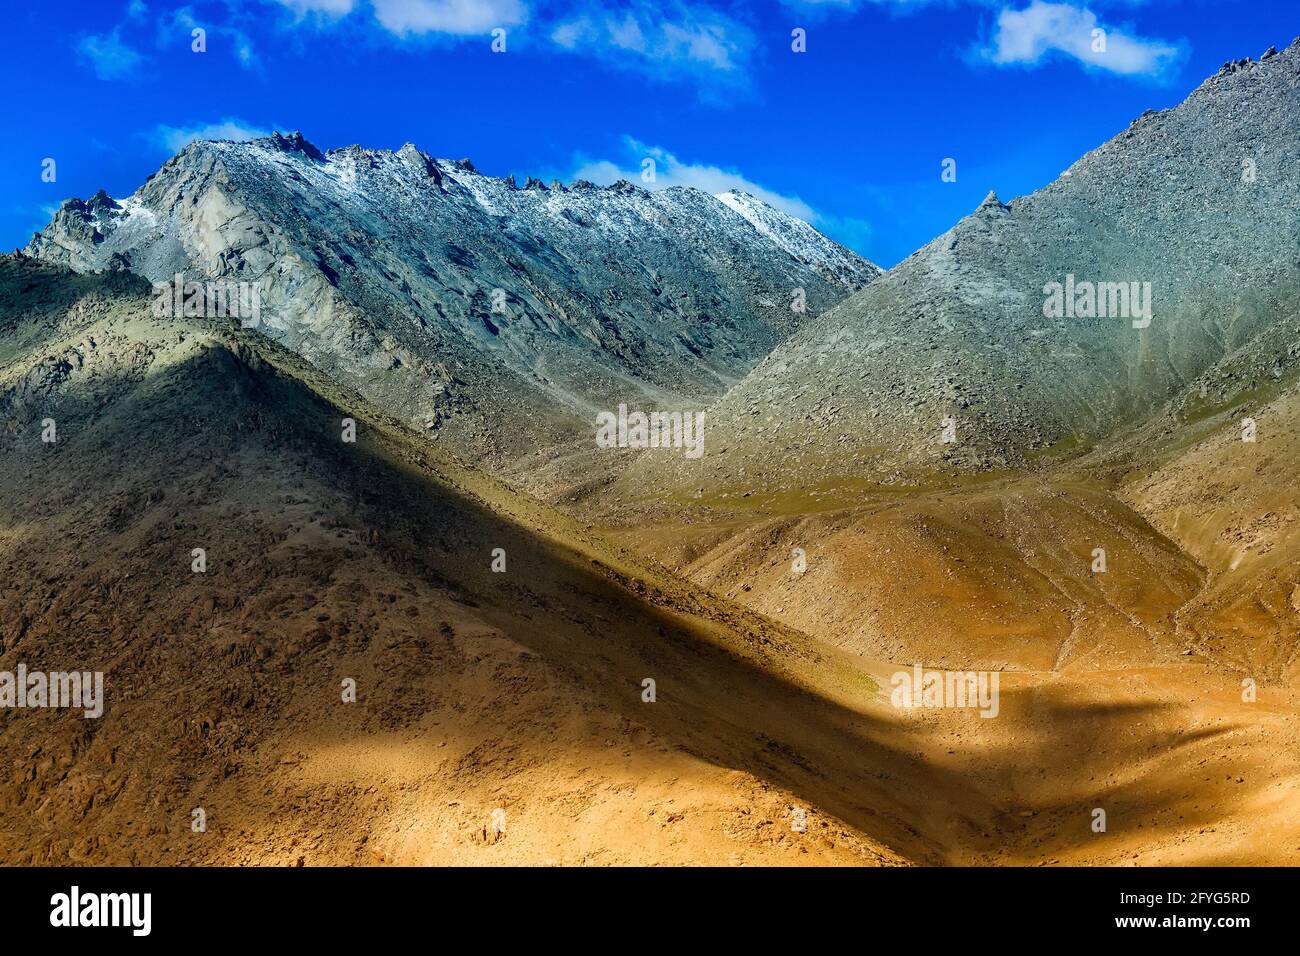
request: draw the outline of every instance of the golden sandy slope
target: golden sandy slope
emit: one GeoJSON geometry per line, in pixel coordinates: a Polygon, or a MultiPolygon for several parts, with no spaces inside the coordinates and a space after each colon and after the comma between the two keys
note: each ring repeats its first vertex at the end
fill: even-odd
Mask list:
{"type": "Polygon", "coordinates": [[[26,343],[0,372],[4,433],[0,599],[6,612],[2,666],[105,671],[108,709],[99,721],[64,711],[8,711],[0,735],[0,759],[10,770],[0,787],[0,849],[6,862],[898,862],[940,854],[911,824],[912,803],[883,779],[882,766],[910,780],[929,770],[899,749],[869,707],[876,688],[862,672],[805,637],[635,562],[558,515],[434,454],[418,439],[254,334],[147,318],[146,299],[63,283],[62,277],[11,259],[2,278],[27,307],[8,321],[6,341],[26,343]],[[58,442],[39,442],[41,420],[58,421],[58,442]],[[191,548],[207,549],[207,573],[191,572],[191,548]],[[340,441],[342,418],[356,418],[358,442],[340,441]],[[489,571],[493,547],[506,550],[507,573],[489,571]],[[341,701],[343,679],[357,680],[358,702],[341,701]],[[192,810],[206,810],[207,833],[191,831],[192,810]],[[791,829],[793,808],[807,811],[807,833],[791,829]],[[642,701],[644,678],[657,681],[657,701],[642,701]],[[505,810],[505,836],[492,827],[496,809],[505,810]]]}
{"type": "Polygon", "coordinates": [[[1187,427],[1170,429],[1162,436],[1154,425],[1136,440],[1153,450],[1136,461],[1125,460],[1120,495],[1151,519],[1152,524],[1196,559],[1207,571],[1206,585],[1178,615],[1189,642],[1201,653],[1230,667],[1295,686],[1300,685],[1300,478],[1300,393],[1293,382],[1216,411],[1187,427]],[[1243,441],[1247,420],[1255,422],[1253,441],[1243,441]]]}
{"type": "Polygon", "coordinates": [[[687,507],[689,518],[611,523],[610,536],[643,547],[693,580],[846,651],[887,686],[890,673],[920,663],[932,668],[994,670],[1002,674],[1003,712],[989,720],[968,711],[917,711],[904,722],[917,736],[917,757],[949,774],[951,811],[987,821],[988,837],[940,837],[937,821],[924,831],[942,841],[949,861],[1193,864],[1293,863],[1300,860],[1300,689],[1295,678],[1298,564],[1293,535],[1297,490],[1287,466],[1300,452],[1293,399],[1285,396],[1259,416],[1273,430],[1243,450],[1235,421],[1202,423],[1202,439],[1159,442],[1145,433],[1066,466],[927,489],[820,488],[795,497],[723,489],[707,500],[643,500],[632,512],[642,516],[687,507]],[[1093,833],[1087,809],[1107,811],[1107,833],[1093,833]],[[1106,550],[1106,572],[1092,570],[1097,547],[1106,550]],[[796,549],[802,549],[807,567],[799,573],[796,549]]]}
{"type": "Polygon", "coordinates": [[[1128,508],[1089,484],[1040,481],[928,493],[861,511],[827,508],[790,515],[733,514],[710,542],[664,526],[637,539],[670,559],[689,549],[685,570],[738,600],[686,580],[448,458],[256,334],[197,322],[154,321],[126,277],[76,279],[11,258],[0,264],[5,352],[0,357],[0,668],[103,669],[109,702],[101,720],[49,709],[0,713],[0,858],[9,863],[799,863],[1280,862],[1298,858],[1294,692],[1264,681],[1257,704],[1240,703],[1233,672],[1184,648],[1166,626],[1206,573],[1128,508]],[[947,666],[1005,666],[1000,717],[987,721],[971,711],[896,711],[886,697],[892,659],[909,663],[928,643],[947,666]],[[1096,581],[1073,566],[1088,542],[1058,540],[1080,526],[1113,547],[1111,579],[1096,581]],[[779,575],[792,540],[808,541],[809,569],[794,588],[779,575]],[[1051,615],[1044,640],[1023,608],[1022,588],[1051,615]],[[747,592],[729,567],[725,548],[758,572],[747,592]],[[966,626],[979,640],[962,644],[963,600],[988,603],[966,626]],[[39,443],[42,418],[58,420],[58,442],[39,443]],[[207,549],[207,573],[191,572],[192,548],[207,549]],[[339,440],[345,417],[357,421],[357,443],[339,440]],[[489,570],[494,547],[507,552],[506,573],[489,570]],[[1096,807],[1108,811],[1107,832],[1089,829],[1096,807]],[[357,703],[340,699],[343,679],[356,679],[357,703]],[[972,562],[986,548],[999,554],[989,570],[972,562]],[[190,829],[196,807],[206,810],[207,832],[190,829]],[[656,702],[642,701],[643,679],[656,680],[656,702]],[[1104,653],[1111,633],[1121,658],[1104,653]]]}
{"type": "Polygon", "coordinates": [[[650,546],[658,558],[702,584],[852,652],[872,658],[958,668],[1101,668],[1173,659],[1181,649],[1168,626],[1176,610],[1199,588],[1203,574],[1198,565],[1107,491],[1093,483],[1023,477],[997,479],[947,489],[822,497],[813,511],[806,502],[770,501],[757,494],[746,499],[746,508],[612,532],[628,541],[650,546]],[[1093,550],[1106,550],[1106,573],[1093,573],[1093,550]],[[800,574],[795,564],[801,549],[806,569],[800,574]]]}
{"type": "Polygon", "coordinates": [[[874,687],[801,636],[637,565],[561,518],[432,453],[416,438],[254,334],[147,318],[147,299],[62,284],[64,278],[11,259],[2,278],[29,308],[9,323],[7,340],[29,343],[0,373],[4,412],[0,562],[4,667],[104,670],[108,711],[97,721],[64,711],[9,711],[0,730],[0,855],[6,861],[325,863],[901,862],[892,845],[915,844],[899,802],[872,798],[869,767],[854,765],[833,727],[857,726],[860,716],[804,686],[812,673],[869,697],[874,687]],[[43,417],[58,421],[57,443],[38,441],[43,417]],[[207,573],[191,572],[191,548],[207,549],[207,573]],[[357,420],[357,443],[340,441],[342,418],[357,420]],[[791,808],[807,810],[807,833],[791,831],[791,808]],[[357,680],[358,702],[341,701],[343,678],[357,680]],[[488,570],[496,547],[507,552],[506,574],[488,570]],[[657,701],[642,702],[643,678],[657,680],[657,701]],[[196,807],[206,810],[207,833],[190,829],[196,807]],[[492,825],[496,809],[505,810],[505,835],[492,825]]]}

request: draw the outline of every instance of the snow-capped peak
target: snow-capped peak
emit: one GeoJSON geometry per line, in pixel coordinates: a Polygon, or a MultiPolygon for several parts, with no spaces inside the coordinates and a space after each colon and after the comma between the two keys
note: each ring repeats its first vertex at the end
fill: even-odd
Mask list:
{"type": "MultiPolygon", "coordinates": [[[[716,199],[750,223],[759,233],[779,246],[801,263],[833,273],[845,270],[851,258],[858,258],[841,246],[822,234],[807,222],[784,212],[746,192],[734,189],[714,195],[716,199]]],[[[873,274],[879,274],[882,270],[872,265],[873,274]]]]}

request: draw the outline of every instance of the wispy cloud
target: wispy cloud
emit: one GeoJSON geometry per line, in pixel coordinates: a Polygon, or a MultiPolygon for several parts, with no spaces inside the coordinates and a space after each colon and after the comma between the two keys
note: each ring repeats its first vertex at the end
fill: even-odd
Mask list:
{"type": "Polygon", "coordinates": [[[588,180],[606,186],[623,178],[643,188],[653,190],[674,187],[691,187],[716,195],[733,190],[744,192],[793,217],[807,222],[835,240],[863,252],[869,244],[872,229],[865,220],[837,215],[816,209],[797,195],[782,193],[762,185],[735,169],[711,164],[683,161],[668,149],[647,144],[626,134],[622,139],[623,154],[614,159],[577,158],[571,178],[588,180]],[[643,176],[646,160],[653,160],[654,179],[647,181],[643,176]]]}
{"type": "Polygon", "coordinates": [[[1020,65],[1035,67],[1051,55],[1064,55],[1089,66],[1122,75],[1161,77],[1176,63],[1182,51],[1179,45],[1164,40],[1143,38],[1116,27],[1104,27],[1091,10],[1066,4],[1035,0],[1024,10],[1003,9],[998,15],[994,32],[989,43],[977,52],[981,58],[999,66],[1020,65]]]}
{"type": "MultiPolygon", "coordinates": [[[[240,65],[247,69],[256,69],[258,65],[253,44],[249,35],[237,26],[205,17],[198,17],[191,6],[186,5],[173,10],[160,12],[153,20],[155,46],[161,50],[174,49],[179,42],[190,44],[195,29],[202,28],[207,36],[221,38],[221,48],[227,50],[240,65]]],[[[122,79],[133,75],[149,58],[121,41],[122,28],[129,25],[134,32],[150,22],[149,7],[141,0],[132,0],[127,4],[123,22],[107,33],[83,37],[78,44],[78,51],[90,64],[100,79],[122,79]]]]}
{"type": "MultiPolygon", "coordinates": [[[[199,18],[190,6],[183,6],[159,20],[158,46],[163,47],[175,45],[178,35],[191,36],[195,28],[201,28],[207,34],[220,38],[222,47],[226,48],[240,65],[247,69],[255,69],[258,65],[252,40],[242,29],[206,18],[199,18]]],[[[209,45],[208,49],[216,52],[215,48],[209,45]]]]}
{"type": "Polygon", "coordinates": [[[528,9],[521,0],[372,0],[376,19],[383,28],[399,37],[411,35],[444,34],[455,36],[484,35],[494,29],[519,25],[528,19],[528,9]]]}
{"type": "Polygon", "coordinates": [[[116,80],[131,76],[144,61],[144,57],[139,53],[122,42],[119,27],[107,33],[85,36],[79,42],[77,48],[79,53],[91,66],[100,80],[116,80]]]}
{"type": "Polygon", "coordinates": [[[297,14],[297,20],[284,26],[296,26],[309,18],[314,25],[332,27],[348,22],[365,24],[400,42],[441,39],[462,40],[486,37],[496,29],[529,25],[530,29],[518,38],[519,43],[589,58],[617,68],[635,71],[659,80],[712,80],[731,91],[749,85],[748,67],[759,47],[752,30],[733,16],[694,0],[582,0],[561,12],[553,5],[534,5],[527,0],[371,0],[365,5],[356,0],[266,0],[297,14]]]}
{"type": "Polygon", "coordinates": [[[781,5],[793,11],[814,14],[844,12],[854,12],[863,7],[888,7],[900,11],[919,8],[942,2],[955,2],[955,0],[781,0],[781,5]]]}
{"type": "Polygon", "coordinates": [[[278,4],[302,16],[315,13],[333,17],[347,16],[357,5],[357,0],[273,0],[278,4]]]}
{"type": "Polygon", "coordinates": [[[693,187],[715,195],[732,190],[745,192],[792,217],[803,220],[837,241],[863,253],[869,245],[872,231],[868,221],[828,213],[814,208],[797,195],[782,193],[759,184],[735,169],[709,164],[683,161],[666,148],[646,144],[626,134],[622,140],[623,154],[615,159],[577,158],[571,178],[588,180],[604,186],[622,179],[651,190],[678,186],[693,187]],[[646,159],[653,160],[654,179],[647,182],[642,176],[646,159]]]}
{"type": "Polygon", "coordinates": [[[150,135],[150,139],[160,148],[169,153],[176,153],[188,144],[197,140],[223,140],[246,141],[269,135],[269,131],[255,126],[237,118],[228,117],[214,123],[200,124],[188,127],[157,126],[150,135]]]}
{"type": "Polygon", "coordinates": [[[612,65],[634,69],[663,78],[680,78],[690,74],[722,76],[737,81],[748,81],[744,72],[755,52],[756,42],[752,30],[730,16],[706,7],[677,0],[657,4],[637,0],[632,4],[593,6],[558,22],[550,29],[550,38],[561,50],[588,55],[612,65]]]}
{"type": "Polygon", "coordinates": [[[630,136],[623,136],[625,155],[619,160],[601,160],[579,159],[572,178],[589,180],[605,186],[622,178],[649,189],[661,189],[676,186],[694,187],[715,195],[733,189],[746,192],[792,216],[811,222],[818,214],[797,196],[785,195],[764,187],[735,170],[708,164],[684,162],[667,149],[646,144],[630,136]],[[653,160],[654,179],[646,182],[642,177],[645,159],[653,160]]]}

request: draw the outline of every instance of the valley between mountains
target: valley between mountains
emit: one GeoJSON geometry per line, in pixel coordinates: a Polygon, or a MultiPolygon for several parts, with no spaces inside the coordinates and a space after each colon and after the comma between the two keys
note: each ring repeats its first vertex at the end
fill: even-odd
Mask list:
{"type": "Polygon", "coordinates": [[[888,272],[746,194],[498,180],[416,150],[319,150],[300,134],[187,147],[130,197],[68,200],[24,252],[0,258],[0,665],[103,670],[108,704],[98,721],[65,711],[5,712],[0,731],[0,852],[8,863],[194,864],[1239,865],[1300,861],[1300,43],[1228,64],[1174,109],[1146,114],[1031,196],[984,204],[888,272]],[[618,406],[705,414],[704,454],[597,447],[593,421],[618,406]],[[997,717],[962,708],[896,708],[891,676],[914,667],[998,675],[997,717]],[[175,277],[260,284],[260,321],[158,313],[156,286],[175,277]],[[1042,290],[1066,279],[1150,283],[1152,318],[1048,315],[1042,290]]]}

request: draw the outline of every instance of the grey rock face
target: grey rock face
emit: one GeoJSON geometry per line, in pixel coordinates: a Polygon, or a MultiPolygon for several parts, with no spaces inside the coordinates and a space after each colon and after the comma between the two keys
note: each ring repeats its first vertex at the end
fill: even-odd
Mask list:
{"type": "Polygon", "coordinates": [[[721,395],[787,334],[880,274],[871,263],[752,197],[718,198],[686,187],[649,192],[626,182],[602,190],[580,182],[569,187],[482,177],[468,160],[435,160],[408,144],[396,152],[349,147],[323,154],[297,132],[247,143],[200,142],[189,145],[127,199],[69,200],[27,249],[34,256],[84,271],[123,266],[156,282],[184,278],[257,282],[264,331],[390,410],[445,437],[467,455],[515,455],[589,431],[596,411],[625,402],[650,406],[706,403],[721,395]],[[791,310],[797,288],[806,296],[806,312],[791,310]]]}
{"type": "MultiPolygon", "coordinates": [[[[697,464],[664,458],[637,464],[689,482],[712,479],[777,488],[811,484],[830,476],[899,483],[935,472],[961,473],[1022,465],[1045,450],[1077,447],[1150,415],[1199,380],[1220,381],[1219,367],[1256,366],[1268,372],[1296,367],[1300,302],[1300,41],[1260,61],[1240,61],[1205,82],[1174,110],[1144,113],[1125,131],[1079,160],[1049,186],[1007,205],[991,193],[978,209],[871,285],[789,337],[710,412],[707,455],[697,464]],[[1092,314],[1056,312],[1048,301],[1050,283],[1096,284],[1092,314]],[[1100,283],[1150,283],[1151,323],[1117,313],[1122,302],[1100,283]],[[943,442],[943,419],[952,417],[956,441],[943,442]]],[[[1252,376],[1233,373],[1245,389],[1252,376]]]]}

